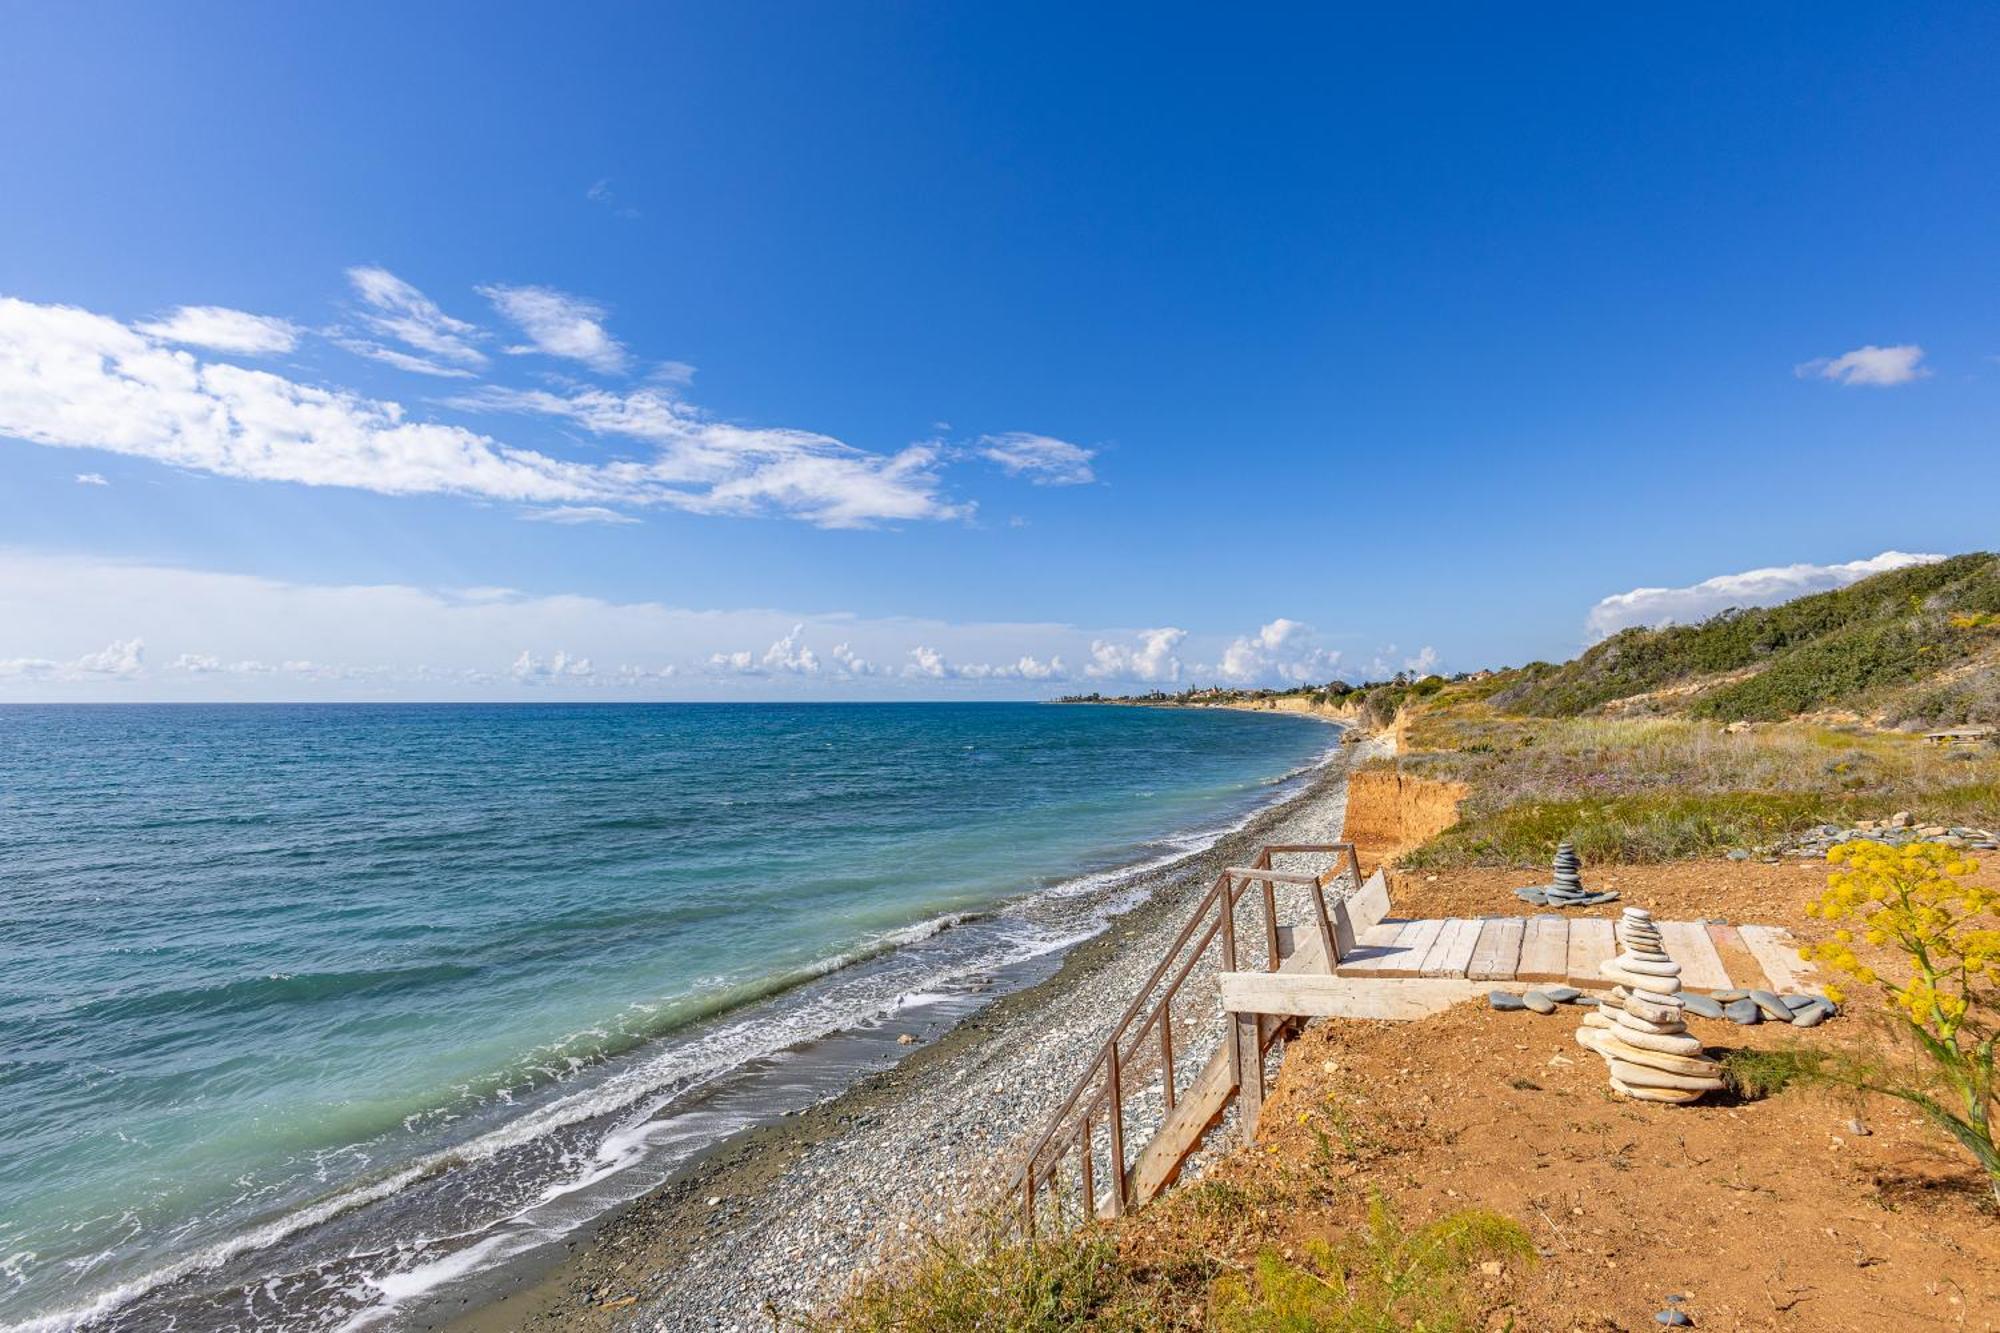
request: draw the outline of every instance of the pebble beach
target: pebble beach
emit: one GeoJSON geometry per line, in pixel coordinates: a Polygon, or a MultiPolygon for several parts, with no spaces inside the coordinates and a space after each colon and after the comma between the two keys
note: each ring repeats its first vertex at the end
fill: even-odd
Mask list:
{"type": "MultiPolygon", "coordinates": [[[[1002,1189],[1028,1137],[1038,1131],[1221,866],[1240,863],[1266,842],[1334,842],[1343,824],[1348,766],[1381,750],[1384,741],[1343,748],[1302,792],[1190,856],[1154,872],[1142,903],[1070,953],[1052,978],[997,1000],[940,1034],[914,1033],[924,1044],[891,1067],[808,1111],[741,1134],[578,1241],[554,1268],[497,1274],[488,1299],[437,1323],[459,1333],[540,1327],[717,1331],[803,1327],[874,1267],[929,1237],[963,1236],[1002,1189]]],[[[1204,1054],[1221,1038],[1219,1021],[1187,1036],[1189,1052],[1204,1054]]]]}

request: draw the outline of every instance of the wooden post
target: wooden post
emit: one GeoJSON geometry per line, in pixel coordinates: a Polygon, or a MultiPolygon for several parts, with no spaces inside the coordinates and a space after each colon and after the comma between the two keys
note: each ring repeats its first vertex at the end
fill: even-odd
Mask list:
{"type": "Polygon", "coordinates": [[[1079,1128],[1078,1149],[1081,1160],[1081,1181],[1083,1201],[1083,1220],[1087,1223],[1095,1218],[1095,1191],[1089,1116],[1085,1114],[1079,1128]]]}
{"type": "Polygon", "coordinates": [[[1221,916],[1220,923],[1223,940],[1224,971],[1238,971],[1234,918],[1235,893],[1233,877],[1226,877],[1221,898],[1221,916]]]}
{"type": "Polygon", "coordinates": [[[1282,963],[1279,954],[1279,935],[1274,881],[1268,878],[1263,881],[1263,900],[1265,915],[1267,950],[1267,971],[1277,971],[1282,963]]]}
{"type": "Polygon", "coordinates": [[[1121,1074],[1116,1035],[1107,1042],[1107,1072],[1109,1112],[1108,1122],[1112,1202],[1112,1215],[1121,1217],[1125,1210],[1125,1177],[1126,1167],[1123,1143],[1121,1074]]]}
{"type": "Polygon", "coordinates": [[[1233,1015],[1233,1042],[1236,1049],[1235,1062],[1239,1071],[1238,1080],[1239,1121],[1243,1145],[1254,1145],[1257,1122],[1260,1117],[1264,1091],[1259,1017],[1254,1013],[1238,1012],[1233,1015]]]}
{"type": "Polygon", "coordinates": [[[1165,1110],[1170,1113],[1175,1105],[1176,1096],[1174,1059],[1171,1024],[1171,994],[1161,1006],[1160,1026],[1161,1030],[1161,1050],[1163,1077],[1163,1101],[1165,1110]]]}
{"type": "Polygon", "coordinates": [[[1026,1165],[1023,1177],[1023,1228],[1026,1239],[1033,1241],[1035,1234],[1035,1196],[1034,1161],[1032,1156],[1026,1165]]]}

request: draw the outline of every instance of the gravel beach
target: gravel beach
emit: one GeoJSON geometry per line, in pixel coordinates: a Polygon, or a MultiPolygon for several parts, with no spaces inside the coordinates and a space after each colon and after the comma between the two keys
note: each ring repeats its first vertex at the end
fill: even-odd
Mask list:
{"type": "MultiPolygon", "coordinates": [[[[1334,842],[1343,826],[1347,768],[1386,745],[1380,740],[1342,748],[1302,793],[1262,813],[1208,847],[1154,873],[1146,899],[1102,934],[1072,949],[1052,977],[994,1001],[885,1070],[813,1109],[734,1136],[657,1190],[573,1241],[568,1256],[537,1271],[502,1271],[470,1309],[430,1324],[464,1333],[520,1328],[736,1330],[804,1327],[866,1272],[927,1234],[951,1234],[994,1197],[1016,1166],[1027,1137],[1038,1131],[1220,868],[1245,862],[1262,844],[1334,842]]],[[[1188,1062],[1204,1058],[1221,1035],[1219,1020],[1185,1036],[1188,1062]]]]}

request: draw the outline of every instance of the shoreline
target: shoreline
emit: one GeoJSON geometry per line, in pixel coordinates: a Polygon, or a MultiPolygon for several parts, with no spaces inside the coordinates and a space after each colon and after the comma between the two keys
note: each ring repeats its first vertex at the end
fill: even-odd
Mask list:
{"type": "MultiPolygon", "coordinates": [[[[770,1329],[776,1317],[798,1323],[848,1290],[855,1279],[923,1234],[946,1231],[999,1187],[1017,1140],[1037,1128],[1068,1087],[1093,1036],[1123,1008],[1154,953],[1221,866],[1265,841],[1337,841],[1345,809],[1348,771],[1366,746],[1334,749],[1302,790],[1256,813],[1209,845],[1139,878],[1146,895],[1100,932],[1011,980],[1004,993],[942,1023],[936,1037],[908,1050],[887,1045],[887,1066],[808,1109],[736,1131],[697,1155],[656,1188],[570,1234],[561,1248],[488,1270],[456,1288],[454,1308],[412,1307],[416,1327],[473,1333],[532,1327],[595,1329],[770,1329]]],[[[893,1042],[894,1025],[871,1034],[846,1033],[826,1040],[893,1042]]]]}

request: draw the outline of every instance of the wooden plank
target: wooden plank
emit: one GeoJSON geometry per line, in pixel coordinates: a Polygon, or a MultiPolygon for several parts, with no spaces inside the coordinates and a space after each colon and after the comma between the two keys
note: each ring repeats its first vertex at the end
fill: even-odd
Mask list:
{"type": "Polygon", "coordinates": [[[1421,975],[1425,977],[1463,977],[1482,927],[1480,919],[1446,919],[1430,950],[1426,954],[1421,967],[1421,975]]]}
{"type": "Polygon", "coordinates": [[[1762,970],[1745,944],[1734,926],[1718,923],[1708,923],[1706,931],[1722,962],[1726,974],[1731,977],[1728,988],[1752,989],[1762,984],[1762,970]]]}
{"type": "Polygon", "coordinates": [[[1361,935],[1387,918],[1390,904],[1385,874],[1378,868],[1347,901],[1348,908],[1356,934],[1361,935]]]}
{"type": "Polygon", "coordinates": [[[1575,987],[1607,988],[1611,983],[1602,976],[1599,970],[1600,965],[1615,955],[1616,945],[1613,924],[1608,918],[1574,918],[1570,922],[1566,969],[1568,984],[1575,987]]]}
{"type": "Polygon", "coordinates": [[[1244,1146],[1254,1146],[1256,1130],[1264,1100],[1264,1072],[1259,1015],[1254,1012],[1239,1012],[1234,1015],[1233,1030],[1229,1038],[1237,1043],[1241,1085],[1239,1089],[1239,1132],[1244,1146]]]}
{"type": "Polygon", "coordinates": [[[1797,947],[1788,931],[1781,927],[1745,925],[1738,929],[1744,945],[1762,968],[1770,989],[1781,994],[1799,991],[1812,983],[1804,979],[1811,975],[1813,968],[1797,956],[1797,947]]]}
{"type": "Polygon", "coordinates": [[[1400,955],[1397,940],[1406,921],[1390,918],[1360,933],[1355,950],[1343,956],[1336,970],[1342,972],[1373,973],[1400,955]]]}
{"type": "Polygon", "coordinates": [[[1566,978],[1569,923],[1566,918],[1546,913],[1527,919],[1522,944],[1520,958],[1515,975],[1518,980],[1525,982],[1560,982],[1566,978]]]}
{"type": "Polygon", "coordinates": [[[1521,955],[1522,943],[1527,923],[1521,917],[1490,918],[1483,924],[1465,974],[1468,979],[1483,980],[1504,980],[1513,978],[1521,955]]]}
{"type": "Polygon", "coordinates": [[[1680,979],[1684,989],[1701,990],[1725,989],[1729,986],[1728,973],[1702,922],[1658,922],[1658,926],[1664,950],[1682,968],[1680,979]]]}
{"type": "Polygon", "coordinates": [[[1238,972],[1218,974],[1225,1009],[1237,1012],[1392,1020],[1410,1020],[1437,1013],[1455,1003],[1479,997],[1489,989],[1486,983],[1457,978],[1367,979],[1319,975],[1300,975],[1238,972]]]}
{"type": "Polygon", "coordinates": [[[1422,963],[1430,948],[1435,942],[1445,923],[1440,919],[1410,921],[1402,928],[1395,947],[1399,955],[1376,969],[1377,975],[1384,977],[1420,977],[1422,963]]]}
{"type": "MultiPolygon", "coordinates": [[[[1141,1151],[1127,1175],[1129,1207],[1137,1207],[1153,1198],[1174,1181],[1185,1158],[1223,1116],[1235,1089],[1231,1073],[1233,1041],[1226,1037],[1213,1053],[1193,1082],[1184,1090],[1154,1136],[1141,1151]]],[[[1260,1036],[1266,1041],[1286,1019],[1282,1016],[1268,1013],[1259,1018],[1260,1036]]],[[[1288,972],[1255,974],[1270,979],[1288,976],[1288,972]]]]}
{"type": "MultiPolygon", "coordinates": [[[[1222,1117],[1236,1089],[1231,1074],[1231,1041],[1225,1036],[1187,1088],[1182,1090],[1157,1131],[1140,1151],[1126,1175],[1128,1207],[1138,1207],[1172,1183],[1189,1153],[1222,1117]]],[[[1301,931],[1295,949],[1278,973],[1259,973],[1269,978],[1301,974],[1324,974],[1322,946],[1317,931],[1301,931]]],[[[1287,1019],[1273,1013],[1259,1017],[1260,1040],[1268,1041],[1287,1019]]]]}

